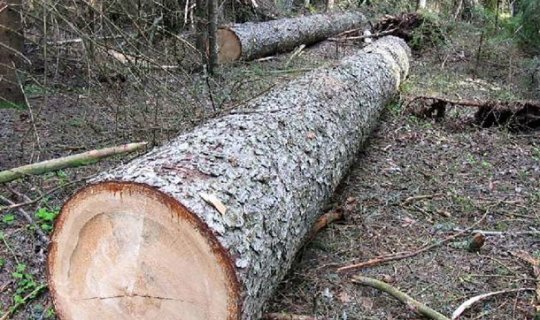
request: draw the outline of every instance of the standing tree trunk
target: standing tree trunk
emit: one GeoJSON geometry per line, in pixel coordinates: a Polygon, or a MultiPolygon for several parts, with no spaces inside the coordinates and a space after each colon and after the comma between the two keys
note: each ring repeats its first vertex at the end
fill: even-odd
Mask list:
{"type": "Polygon", "coordinates": [[[531,74],[531,81],[533,96],[536,99],[540,99],[540,56],[535,56],[537,57],[533,58],[533,62],[531,74]]]}
{"type": "Polygon", "coordinates": [[[214,74],[215,69],[218,63],[218,56],[217,33],[217,22],[218,18],[217,7],[217,0],[208,0],[208,33],[209,53],[208,70],[210,74],[214,74]]]}
{"type": "Polygon", "coordinates": [[[230,115],[215,119],[129,163],[99,177],[91,184],[74,195],[64,206],[56,223],[48,258],[48,280],[57,313],[61,319],[176,319],[181,315],[182,320],[225,319],[258,319],[266,302],[290,267],[298,250],[332,194],[354,160],[361,146],[376,123],[383,106],[394,96],[399,85],[408,72],[409,49],[402,39],[387,36],[330,68],[315,70],[248,103],[230,115]]]}
{"type": "Polygon", "coordinates": [[[330,12],[334,10],[335,0],[326,0],[326,12],[330,12]]]}
{"type": "Polygon", "coordinates": [[[0,93],[0,105],[6,105],[24,103],[24,96],[17,78],[17,67],[20,63],[23,52],[24,38],[21,18],[22,0],[0,0],[0,93]]]}
{"type": "Polygon", "coordinates": [[[239,60],[249,60],[280,52],[285,52],[293,49],[302,44],[309,45],[350,29],[358,28],[366,24],[366,19],[361,13],[353,12],[346,13],[320,14],[256,23],[246,23],[223,27],[218,30],[219,62],[229,62],[239,60]]]}
{"type": "Polygon", "coordinates": [[[462,18],[465,20],[471,20],[475,11],[479,6],[480,5],[478,0],[463,0],[463,5],[462,18]]]}
{"type": "MultiPolygon", "coordinates": [[[[195,16],[195,24],[197,36],[196,41],[196,46],[199,51],[201,59],[201,63],[205,68],[208,64],[208,19],[207,0],[203,0],[196,0],[195,16]]],[[[209,2],[214,0],[208,0],[209,2]]]]}

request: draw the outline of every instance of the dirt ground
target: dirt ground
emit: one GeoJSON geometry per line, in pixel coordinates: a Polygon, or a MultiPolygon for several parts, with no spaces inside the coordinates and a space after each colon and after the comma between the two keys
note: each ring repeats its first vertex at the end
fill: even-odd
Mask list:
{"type": "MultiPolygon", "coordinates": [[[[442,122],[415,118],[406,112],[402,103],[414,95],[433,95],[457,99],[518,99],[533,98],[527,80],[529,57],[522,54],[512,42],[495,38],[485,42],[485,49],[478,53],[479,27],[463,23],[450,33],[446,43],[414,54],[409,80],[402,85],[400,99],[388,106],[379,126],[343,182],[330,205],[335,208],[349,204],[345,220],[332,224],[301,250],[296,263],[268,305],[268,311],[311,316],[317,319],[418,319],[415,313],[386,294],[351,282],[352,275],[359,274],[382,279],[442,313],[450,315],[457,306],[473,296],[498,290],[533,288],[537,285],[530,265],[515,256],[521,249],[540,260],[540,141],[538,132],[512,133],[504,128],[479,129],[469,123],[474,110],[455,107],[442,122]],[[395,252],[412,251],[441,240],[473,225],[477,229],[491,232],[478,252],[466,251],[471,232],[413,257],[355,271],[337,272],[337,268],[395,252]]],[[[109,83],[100,88],[58,86],[51,92],[35,92],[30,99],[32,110],[0,109],[0,169],[115,144],[144,140],[156,145],[210,117],[219,115],[275,86],[318,66],[330,64],[358,48],[357,44],[324,42],[293,58],[288,54],[269,60],[224,67],[219,78],[206,85],[197,73],[178,77],[160,76],[167,89],[149,94],[121,82],[109,83]]],[[[0,211],[0,309],[2,314],[16,306],[11,319],[55,319],[47,291],[44,264],[47,247],[17,209],[0,211]]],[[[89,166],[16,181],[0,187],[0,206],[27,201],[26,196],[39,201],[22,207],[46,233],[60,205],[92,175],[137,156],[133,154],[108,160],[89,166]]],[[[465,312],[461,319],[534,319],[534,291],[520,291],[495,296],[481,301],[465,312]]]]}

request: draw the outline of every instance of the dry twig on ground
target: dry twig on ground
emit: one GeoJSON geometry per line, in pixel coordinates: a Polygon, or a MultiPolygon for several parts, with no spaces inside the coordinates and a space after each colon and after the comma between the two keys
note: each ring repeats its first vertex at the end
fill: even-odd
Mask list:
{"type": "Polygon", "coordinates": [[[491,292],[479,295],[471,298],[467,300],[456,309],[453,313],[451,319],[453,320],[458,319],[465,310],[469,308],[475,303],[485,299],[492,296],[502,294],[525,291],[530,291],[535,290],[532,288],[522,288],[518,289],[504,290],[499,291],[491,292]]]}
{"type": "MultiPolygon", "coordinates": [[[[40,239],[42,241],[46,244],[50,243],[49,242],[49,238],[41,229],[36,223],[33,219],[31,215],[23,209],[17,206],[17,210],[30,225],[34,228],[40,239]]],[[[12,207],[15,207],[16,204],[10,200],[0,195],[0,199],[12,207]]]]}
{"type": "Polygon", "coordinates": [[[536,280],[536,290],[535,288],[536,300],[535,310],[537,316],[540,316],[540,260],[535,258],[527,252],[520,250],[521,251],[512,252],[511,254],[528,263],[529,263],[532,268],[534,276],[536,280]]]}
{"type": "Polygon", "coordinates": [[[357,276],[353,277],[352,282],[363,285],[372,287],[379,290],[383,291],[389,294],[403,303],[407,305],[407,307],[417,313],[425,316],[431,319],[436,320],[450,320],[449,318],[440,313],[417,301],[408,295],[394,287],[384,282],[371,278],[357,275],[357,276]]]}
{"type": "Polygon", "coordinates": [[[104,158],[119,154],[132,152],[143,148],[148,144],[145,142],[141,142],[139,143],[132,143],[103,149],[93,150],[86,152],[61,158],[49,160],[3,171],[0,171],[0,183],[4,183],[29,175],[36,175],[58,170],[70,167],[74,167],[89,164],[104,158]]]}
{"type": "Polygon", "coordinates": [[[365,262],[344,266],[337,269],[338,272],[341,272],[360,269],[373,266],[378,265],[392,261],[399,260],[415,256],[419,254],[440,246],[453,240],[467,233],[474,228],[483,221],[489,212],[487,209],[482,217],[470,227],[464,230],[439,241],[433,244],[425,246],[417,250],[413,251],[400,252],[395,254],[380,256],[371,259],[365,262]]]}

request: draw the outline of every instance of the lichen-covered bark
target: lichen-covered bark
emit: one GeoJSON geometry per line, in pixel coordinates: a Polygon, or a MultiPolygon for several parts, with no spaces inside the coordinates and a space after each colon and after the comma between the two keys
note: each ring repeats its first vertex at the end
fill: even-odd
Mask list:
{"type": "Polygon", "coordinates": [[[289,51],[302,44],[308,45],[350,29],[361,27],[366,21],[365,17],[360,13],[356,12],[345,12],[347,13],[325,14],[320,14],[256,23],[251,22],[229,26],[224,28],[235,33],[241,43],[242,51],[241,59],[248,60],[262,57],[279,52],[284,52],[289,51]]]}
{"type": "Polygon", "coordinates": [[[110,180],[131,181],[150,185],[175,198],[203,221],[215,234],[221,244],[234,260],[237,276],[242,288],[242,319],[255,319],[260,315],[263,305],[289,268],[299,247],[327,201],[353,161],[362,143],[375,125],[381,109],[395,93],[400,82],[407,75],[409,49],[401,39],[386,37],[333,67],[313,71],[249,103],[232,114],[213,120],[129,163],[99,177],[98,181],[110,180]],[[202,194],[213,194],[228,208],[224,215],[202,199],[202,194]]]}

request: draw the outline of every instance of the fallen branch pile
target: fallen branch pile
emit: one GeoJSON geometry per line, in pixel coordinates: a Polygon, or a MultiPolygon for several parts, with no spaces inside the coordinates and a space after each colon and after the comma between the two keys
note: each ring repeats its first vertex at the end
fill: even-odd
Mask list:
{"type": "Polygon", "coordinates": [[[440,26],[434,21],[429,19],[416,12],[411,13],[403,13],[396,15],[385,15],[377,21],[370,30],[364,30],[360,28],[348,30],[328,40],[339,42],[365,40],[368,44],[370,41],[365,39],[377,39],[384,36],[391,35],[399,37],[408,42],[412,49],[419,49],[425,44],[437,43],[443,41],[445,38],[440,26]]]}
{"type": "Polygon", "coordinates": [[[465,100],[454,100],[440,97],[424,96],[418,96],[413,98],[406,104],[405,108],[409,113],[422,118],[433,118],[439,121],[445,117],[447,108],[451,106],[460,107],[472,107],[477,108],[474,118],[474,124],[484,128],[495,126],[503,126],[507,127],[512,131],[526,131],[536,129],[540,129],[540,101],[527,100],[509,101],[485,100],[487,101],[465,100]]]}
{"type": "Polygon", "coordinates": [[[438,22],[417,12],[411,13],[403,13],[396,15],[384,15],[373,27],[375,33],[383,33],[388,31],[392,31],[390,34],[401,38],[408,42],[412,49],[418,50],[425,46],[432,46],[445,40],[444,32],[438,22]]]}

